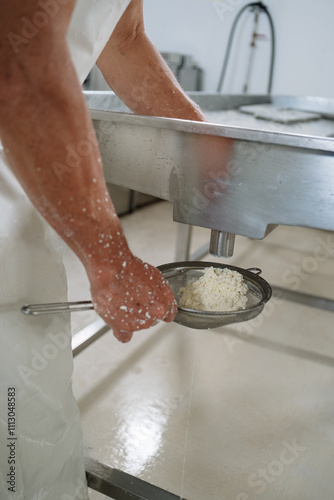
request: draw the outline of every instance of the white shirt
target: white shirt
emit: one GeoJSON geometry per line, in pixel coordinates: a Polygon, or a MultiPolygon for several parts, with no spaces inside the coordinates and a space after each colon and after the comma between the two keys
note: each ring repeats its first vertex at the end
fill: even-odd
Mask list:
{"type": "Polygon", "coordinates": [[[109,39],[116,25],[130,2],[130,0],[77,0],[76,6],[70,24],[68,34],[68,41],[73,62],[76,68],[80,83],[83,83],[94,65],[109,39]]]}

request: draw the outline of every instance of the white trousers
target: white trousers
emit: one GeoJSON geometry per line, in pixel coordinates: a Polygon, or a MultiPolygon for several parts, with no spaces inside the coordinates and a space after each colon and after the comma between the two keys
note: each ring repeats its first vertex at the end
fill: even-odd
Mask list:
{"type": "Polygon", "coordinates": [[[73,366],[71,343],[70,319],[68,315],[26,316],[19,311],[24,304],[33,303],[67,301],[67,288],[65,272],[62,262],[63,242],[47,224],[33,207],[7,165],[1,149],[0,154],[0,499],[51,500],[84,500],[88,499],[84,470],[82,444],[82,434],[79,412],[72,393],[71,381],[73,366]]]}

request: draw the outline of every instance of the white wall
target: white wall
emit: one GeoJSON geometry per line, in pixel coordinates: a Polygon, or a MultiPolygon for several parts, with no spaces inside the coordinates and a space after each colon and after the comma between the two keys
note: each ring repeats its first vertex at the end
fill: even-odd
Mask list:
{"type": "MultiPolygon", "coordinates": [[[[274,22],[276,34],[276,58],[272,94],[306,95],[334,97],[334,0],[268,0],[263,3],[268,7],[274,22]]],[[[197,63],[204,71],[204,90],[211,92],[216,91],[232,23],[239,10],[247,3],[243,0],[144,0],[146,31],[159,50],[191,54],[197,63]]],[[[241,18],[237,29],[225,82],[223,88],[223,93],[241,93],[245,78],[249,52],[250,35],[253,24],[253,16],[248,10],[241,18]]],[[[267,35],[266,39],[258,41],[249,93],[265,93],[267,88],[270,51],[269,29],[266,17],[261,14],[258,32],[267,35]]]]}

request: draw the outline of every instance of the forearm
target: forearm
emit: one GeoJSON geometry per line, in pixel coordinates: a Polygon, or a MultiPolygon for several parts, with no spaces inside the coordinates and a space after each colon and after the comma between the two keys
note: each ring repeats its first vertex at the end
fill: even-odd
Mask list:
{"type": "Polygon", "coordinates": [[[112,89],[132,111],[138,114],[168,117],[201,121],[205,120],[204,115],[198,106],[186,96],[172,72],[160,54],[151,42],[142,28],[133,38],[122,46],[117,47],[117,42],[111,39],[99,58],[98,64],[107,82],[112,89]]]}
{"type": "Polygon", "coordinates": [[[83,262],[88,272],[102,260],[106,259],[111,260],[110,256],[112,247],[116,247],[118,252],[127,247],[119,222],[108,194],[104,180],[100,155],[91,122],[74,69],[71,62],[65,41],[58,44],[57,57],[51,66],[41,53],[38,64],[48,70],[37,72],[27,53],[24,70],[12,64],[11,69],[16,85],[8,87],[9,83],[1,79],[1,94],[0,135],[12,168],[15,174],[33,203],[50,224],[74,251],[83,262]]]}
{"type": "Polygon", "coordinates": [[[157,269],[141,261],[130,252],[105,184],[99,151],[89,114],[69,53],[66,41],[67,28],[75,1],[68,0],[65,7],[60,7],[56,15],[14,54],[6,35],[10,31],[19,31],[22,16],[32,17],[39,5],[39,0],[13,0],[0,8],[0,136],[13,170],[30,199],[43,216],[73,250],[84,264],[90,281],[93,304],[96,311],[113,329],[114,335],[123,342],[130,340],[133,331],[150,327],[159,320],[172,321],[177,310],[172,291],[157,269]]]}

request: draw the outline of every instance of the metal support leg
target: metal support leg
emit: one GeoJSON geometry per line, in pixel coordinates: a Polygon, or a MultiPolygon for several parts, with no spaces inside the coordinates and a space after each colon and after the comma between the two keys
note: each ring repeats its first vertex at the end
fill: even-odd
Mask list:
{"type": "Polygon", "coordinates": [[[85,462],[87,482],[89,487],[115,500],[185,500],[169,492],[126,473],[113,468],[90,457],[86,457],[85,462]]]}
{"type": "Polygon", "coordinates": [[[72,352],[74,357],[94,342],[103,335],[110,330],[110,327],[100,318],[95,321],[84,328],[72,337],[72,352]]]}
{"type": "Polygon", "coordinates": [[[189,225],[183,224],[178,224],[176,244],[175,259],[176,262],[185,261],[194,261],[199,260],[209,253],[209,243],[196,250],[193,254],[190,254],[190,249],[193,227],[189,225]]]}
{"type": "Polygon", "coordinates": [[[175,261],[188,261],[189,259],[190,246],[192,230],[192,226],[185,224],[178,224],[177,231],[176,247],[175,256],[175,261]]]}
{"type": "Polygon", "coordinates": [[[281,299],[301,304],[310,307],[312,307],[332,312],[334,312],[334,300],[329,299],[293,290],[273,285],[272,287],[273,297],[277,297],[281,299]]]}

